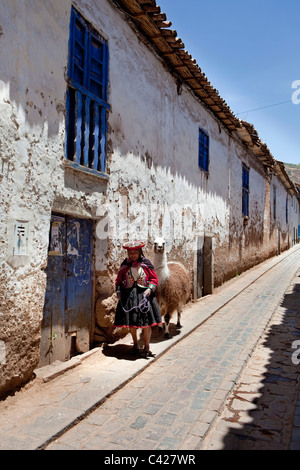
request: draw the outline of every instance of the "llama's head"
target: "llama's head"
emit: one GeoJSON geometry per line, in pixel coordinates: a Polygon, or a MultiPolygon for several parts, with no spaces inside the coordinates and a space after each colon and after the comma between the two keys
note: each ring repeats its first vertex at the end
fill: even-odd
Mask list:
{"type": "Polygon", "coordinates": [[[157,253],[163,253],[165,250],[165,240],[161,237],[157,237],[154,242],[154,252],[157,253]]]}

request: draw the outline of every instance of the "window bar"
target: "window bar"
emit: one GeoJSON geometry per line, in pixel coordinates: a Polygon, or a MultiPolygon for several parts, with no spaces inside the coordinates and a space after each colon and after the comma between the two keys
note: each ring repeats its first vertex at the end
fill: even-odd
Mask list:
{"type": "Polygon", "coordinates": [[[67,90],[66,101],[66,106],[67,114],[66,125],[65,144],[65,155],[67,159],[73,160],[73,154],[71,159],[71,146],[70,142],[71,138],[70,121],[70,89],[67,90]]]}
{"type": "Polygon", "coordinates": [[[87,95],[85,98],[85,117],[84,138],[84,166],[90,167],[89,166],[89,147],[90,127],[90,99],[87,95]]]}
{"type": "Polygon", "coordinates": [[[75,162],[80,165],[81,153],[81,147],[82,133],[81,135],[82,129],[82,96],[80,91],[76,91],[76,133],[75,142],[76,140],[75,162]]]}
{"type": "Polygon", "coordinates": [[[101,140],[100,147],[101,145],[100,155],[101,167],[99,170],[104,172],[105,171],[106,163],[106,137],[105,139],[106,133],[106,108],[102,106],[101,111],[101,140]]]}
{"type": "Polygon", "coordinates": [[[98,171],[99,151],[99,104],[96,102],[94,102],[94,147],[93,151],[94,157],[93,168],[98,171]]]}

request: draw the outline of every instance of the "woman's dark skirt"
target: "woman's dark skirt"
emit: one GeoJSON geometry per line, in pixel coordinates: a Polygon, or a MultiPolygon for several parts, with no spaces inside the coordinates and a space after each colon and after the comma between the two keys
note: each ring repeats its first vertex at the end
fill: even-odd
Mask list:
{"type": "Polygon", "coordinates": [[[134,286],[129,289],[121,289],[121,300],[119,300],[116,310],[114,326],[116,327],[131,328],[142,328],[152,326],[161,325],[162,323],[161,314],[155,293],[151,293],[149,297],[145,298],[150,302],[144,303],[144,293],[146,289],[138,286],[134,286]]]}

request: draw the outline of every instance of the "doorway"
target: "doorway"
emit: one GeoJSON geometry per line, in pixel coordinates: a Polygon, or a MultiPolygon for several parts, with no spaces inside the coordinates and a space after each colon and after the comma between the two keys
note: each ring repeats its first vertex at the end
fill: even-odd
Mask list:
{"type": "Polygon", "coordinates": [[[40,349],[40,367],[48,365],[57,360],[64,361],[68,360],[75,354],[88,351],[90,346],[92,323],[93,289],[93,268],[92,264],[93,254],[93,221],[56,214],[52,214],[49,238],[48,261],[46,270],[47,280],[42,325],[40,349]]]}

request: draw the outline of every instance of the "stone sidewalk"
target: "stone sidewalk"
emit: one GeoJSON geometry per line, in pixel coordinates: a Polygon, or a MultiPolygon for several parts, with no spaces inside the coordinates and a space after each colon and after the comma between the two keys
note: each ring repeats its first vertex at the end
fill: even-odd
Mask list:
{"type": "Polygon", "coordinates": [[[201,449],[201,444],[235,386],[242,372],[285,292],[289,287],[299,266],[300,256],[300,247],[296,246],[287,252],[263,263],[226,284],[212,295],[190,304],[185,308],[182,319],[183,327],[180,331],[173,328],[171,340],[163,340],[155,330],[151,347],[156,357],[145,360],[131,357],[128,352],[131,345],[129,338],[104,348],[97,348],[64,364],[53,365],[37,371],[37,378],[20,392],[0,403],[0,449],[39,449],[43,448],[90,449],[201,449]],[[262,292],[258,296],[258,285],[262,292]]]}

